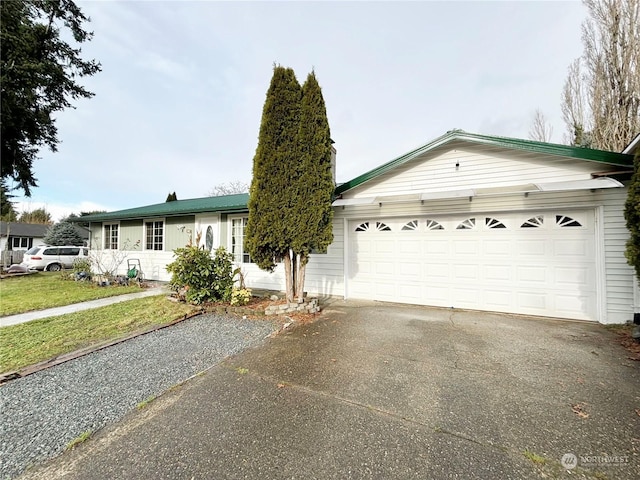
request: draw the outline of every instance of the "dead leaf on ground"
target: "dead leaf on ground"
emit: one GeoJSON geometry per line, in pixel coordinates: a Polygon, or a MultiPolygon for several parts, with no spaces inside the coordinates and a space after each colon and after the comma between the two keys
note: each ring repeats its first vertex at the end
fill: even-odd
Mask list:
{"type": "Polygon", "coordinates": [[[278,383],[277,386],[277,388],[281,389],[287,387],[287,384],[285,383],[278,383]]]}
{"type": "Polygon", "coordinates": [[[577,403],[575,404],[571,404],[572,410],[573,412],[579,416],[579,417],[584,419],[589,418],[589,414],[585,411],[585,404],[581,403],[577,403]]]}
{"type": "Polygon", "coordinates": [[[640,409],[635,409],[636,414],[639,416],[640,416],[640,409]]]}

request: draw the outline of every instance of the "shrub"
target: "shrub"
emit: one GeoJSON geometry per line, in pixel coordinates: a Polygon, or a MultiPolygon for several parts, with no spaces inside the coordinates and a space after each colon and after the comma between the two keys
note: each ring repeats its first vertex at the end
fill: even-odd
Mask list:
{"type": "Polygon", "coordinates": [[[72,277],[76,280],[91,280],[91,261],[87,258],[78,258],[73,261],[72,266],[72,277]]]}
{"type": "Polygon", "coordinates": [[[235,306],[242,306],[247,304],[250,300],[252,295],[250,289],[244,288],[237,288],[235,287],[232,289],[230,305],[235,306]]]}
{"type": "Polygon", "coordinates": [[[170,285],[175,291],[184,291],[186,302],[198,304],[208,301],[230,301],[233,284],[233,276],[232,255],[222,247],[217,249],[213,258],[208,251],[192,245],[174,250],[175,260],[166,267],[168,272],[172,274],[170,285]]]}

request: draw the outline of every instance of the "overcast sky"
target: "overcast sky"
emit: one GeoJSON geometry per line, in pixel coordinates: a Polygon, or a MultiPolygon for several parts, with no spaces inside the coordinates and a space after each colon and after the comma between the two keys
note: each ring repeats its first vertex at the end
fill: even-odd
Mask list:
{"type": "Polygon", "coordinates": [[[16,197],[19,212],[44,206],[56,220],[69,213],[99,209],[111,211],[163,202],[173,190],[179,199],[207,196],[216,184],[239,180],[249,183],[264,100],[274,63],[293,68],[301,84],[313,68],[324,94],[332,136],[337,150],[337,180],[342,183],[456,128],[483,134],[527,138],[535,109],[540,108],[554,127],[552,141],[562,143],[565,129],[560,114],[560,96],[569,63],[583,52],[579,29],[587,10],[580,2],[354,2],[78,1],[82,9],[90,18],[94,39],[83,47],[83,57],[101,61],[102,72],[82,81],[96,96],[60,114],[57,121],[60,144],[58,153],[43,151],[34,168],[38,184],[30,199],[16,197]]]}

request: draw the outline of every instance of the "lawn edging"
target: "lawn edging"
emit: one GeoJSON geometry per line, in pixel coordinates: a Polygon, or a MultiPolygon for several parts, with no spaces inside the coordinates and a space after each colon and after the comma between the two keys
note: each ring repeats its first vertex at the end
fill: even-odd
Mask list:
{"type": "Polygon", "coordinates": [[[91,345],[78,350],[59,355],[26,367],[14,371],[6,372],[0,375],[0,385],[16,379],[21,378],[46,369],[89,354],[121,343],[139,336],[163,329],[202,314],[204,310],[198,310],[185,315],[165,324],[157,325],[136,331],[120,338],[101,343],[91,345]]]}

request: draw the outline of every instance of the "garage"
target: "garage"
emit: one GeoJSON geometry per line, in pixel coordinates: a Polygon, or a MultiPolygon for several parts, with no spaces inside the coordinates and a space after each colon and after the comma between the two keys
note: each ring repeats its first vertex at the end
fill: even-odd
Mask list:
{"type": "Polygon", "coordinates": [[[588,320],[597,320],[597,259],[594,209],[531,212],[477,213],[461,215],[363,219],[348,221],[348,254],[347,291],[349,297],[375,300],[588,320]]]}

